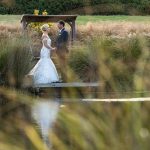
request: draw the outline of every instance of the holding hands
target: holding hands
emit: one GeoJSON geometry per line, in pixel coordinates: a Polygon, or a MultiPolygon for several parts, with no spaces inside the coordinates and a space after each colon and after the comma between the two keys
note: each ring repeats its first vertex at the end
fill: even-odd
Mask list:
{"type": "Polygon", "coordinates": [[[56,51],[56,47],[53,47],[52,50],[56,51]]]}

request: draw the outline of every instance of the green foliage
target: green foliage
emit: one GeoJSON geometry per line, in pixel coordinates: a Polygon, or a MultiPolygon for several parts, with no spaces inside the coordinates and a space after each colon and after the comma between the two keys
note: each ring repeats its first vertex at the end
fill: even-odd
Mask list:
{"type": "Polygon", "coordinates": [[[21,14],[33,14],[33,10],[35,9],[39,9],[41,13],[45,8],[47,10],[49,14],[59,14],[68,10],[69,9],[67,8],[72,9],[79,7],[84,5],[83,4],[82,1],[78,0],[64,0],[66,1],[60,0],[56,0],[58,1],[52,0],[44,0],[46,1],[40,0],[37,1],[33,0],[28,1],[24,0],[16,0],[16,4],[13,6],[8,8],[9,10],[9,12],[6,11],[6,13],[21,14]]]}
{"type": "MultiPolygon", "coordinates": [[[[11,6],[3,5],[1,3],[0,8],[0,13],[3,14],[33,14],[33,10],[35,9],[39,9],[41,13],[45,8],[47,10],[49,14],[54,14],[52,15],[58,14],[67,13],[67,12],[77,8],[80,8],[84,10],[84,7],[91,6],[93,6],[90,8],[93,8],[93,14],[102,14],[106,15],[117,14],[132,14],[130,15],[139,14],[150,14],[150,1],[148,0],[103,0],[78,0],[53,0],[29,0],[31,1],[23,0],[15,0],[16,3],[11,6]],[[96,11],[95,13],[95,6],[99,6],[99,11],[96,11]],[[114,7],[114,8],[111,7],[115,6],[114,7]]],[[[79,12],[77,11],[76,13],[78,14],[79,12]]]]}
{"type": "Polygon", "coordinates": [[[0,6],[0,14],[3,14],[8,13],[8,9],[1,5],[0,6]]]}

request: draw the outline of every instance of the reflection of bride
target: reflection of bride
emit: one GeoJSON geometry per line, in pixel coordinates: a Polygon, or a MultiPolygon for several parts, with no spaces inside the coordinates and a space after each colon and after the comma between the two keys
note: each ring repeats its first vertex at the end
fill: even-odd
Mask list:
{"type": "Polygon", "coordinates": [[[52,47],[51,46],[51,40],[49,36],[48,35],[50,29],[48,24],[44,24],[41,28],[42,32],[43,32],[42,39],[43,46],[40,53],[40,59],[36,65],[34,67],[29,73],[29,75],[33,76],[34,85],[35,84],[46,84],[59,81],[59,77],[57,71],[53,62],[50,57],[51,51],[56,49],[52,47]]]}
{"type": "Polygon", "coordinates": [[[52,101],[48,99],[40,99],[40,101],[37,101],[32,107],[32,115],[34,119],[35,119],[39,126],[41,130],[42,137],[45,143],[48,147],[51,147],[52,146],[50,142],[49,135],[49,134],[52,129],[52,127],[55,121],[56,121],[57,115],[59,111],[59,103],[55,101],[52,101]]]}

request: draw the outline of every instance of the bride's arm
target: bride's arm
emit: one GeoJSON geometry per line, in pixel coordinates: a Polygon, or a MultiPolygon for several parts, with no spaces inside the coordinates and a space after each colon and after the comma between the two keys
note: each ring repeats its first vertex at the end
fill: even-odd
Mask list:
{"type": "Polygon", "coordinates": [[[55,50],[56,49],[52,47],[47,44],[47,38],[43,38],[42,43],[43,41],[44,46],[49,49],[55,50]]]}

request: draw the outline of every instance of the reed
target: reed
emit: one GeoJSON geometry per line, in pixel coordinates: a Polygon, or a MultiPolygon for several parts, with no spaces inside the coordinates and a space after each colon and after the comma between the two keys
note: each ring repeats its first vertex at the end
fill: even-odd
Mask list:
{"type": "Polygon", "coordinates": [[[24,37],[20,36],[16,36],[14,37],[9,37],[1,39],[0,44],[0,64],[1,82],[5,85],[14,86],[18,88],[19,86],[20,88],[23,81],[24,76],[27,74],[31,65],[31,56],[29,48],[28,40],[24,37]]]}
{"type": "MultiPolygon", "coordinates": [[[[132,103],[128,102],[122,103],[109,103],[103,102],[97,103],[69,103],[65,102],[66,107],[59,110],[59,114],[57,120],[53,125],[53,130],[49,133],[49,137],[52,143],[52,149],[59,150],[59,149],[66,150],[78,150],[76,149],[85,150],[97,150],[102,149],[106,150],[111,148],[112,150],[121,149],[126,149],[131,150],[135,148],[139,148],[145,150],[149,150],[149,138],[150,140],[149,131],[149,117],[150,107],[149,102],[138,102],[132,103]]],[[[37,126],[34,121],[31,117],[31,109],[34,104],[38,101],[42,101],[42,99],[29,96],[25,93],[11,89],[1,87],[0,90],[1,100],[4,99],[8,102],[0,106],[0,114],[1,112],[0,121],[0,135],[1,139],[0,144],[2,149],[8,150],[12,148],[15,150],[19,150],[20,148],[23,150],[27,149],[38,150],[45,150],[44,144],[43,144],[39,128],[37,126]]]]}
{"type": "Polygon", "coordinates": [[[106,96],[110,97],[112,91],[112,96],[119,96],[123,97],[124,96],[128,96],[132,94],[149,91],[150,83],[148,80],[149,72],[149,58],[150,54],[149,39],[142,36],[135,36],[128,38],[121,39],[108,37],[109,36],[100,36],[102,37],[93,38],[93,37],[84,42],[78,46],[74,46],[70,54],[69,59],[69,65],[77,76],[84,82],[100,82],[103,86],[99,90],[100,93],[106,93],[105,97],[106,96]]]}

